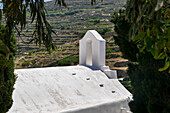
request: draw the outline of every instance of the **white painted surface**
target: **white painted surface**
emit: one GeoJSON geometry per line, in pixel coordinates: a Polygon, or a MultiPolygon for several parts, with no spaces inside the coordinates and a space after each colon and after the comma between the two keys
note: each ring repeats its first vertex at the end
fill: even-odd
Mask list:
{"type": "Polygon", "coordinates": [[[111,79],[117,79],[117,74],[116,70],[109,70],[111,69],[107,66],[105,66],[105,53],[106,55],[105,48],[106,42],[97,31],[93,30],[89,30],[85,35],[79,42],[80,46],[79,51],[79,64],[82,65],[87,65],[94,66],[100,69],[111,79]]]}
{"type": "Polygon", "coordinates": [[[88,67],[82,66],[55,67],[45,68],[23,69],[14,70],[18,77],[15,84],[15,89],[13,93],[13,98],[14,102],[12,107],[8,113],[125,113],[129,111],[128,102],[132,99],[132,95],[122,86],[118,80],[116,71],[110,70],[108,66],[105,66],[105,40],[94,30],[89,30],[86,34],[82,40],[80,40],[80,65],[89,65],[88,67]],[[116,78],[114,79],[108,79],[110,78],[116,78]]]}
{"type": "Polygon", "coordinates": [[[13,94],[13,98],[14,102],[12,107],[8,113],[121,113],[120,110],[122,107],[129,111],[128,105],[127,105],[131,98],[131,94],[121,85],[117,79],[108,79],[104,73],[99,70],[93,69],[93,70],[87,67],[83,66],[70,66],[66,67],[55,67],[45,68],[23,69],[14,70],[18,77],[16,82],[14,86],[15,88],[13,94]],[[103,87],[99,86],[103,83],[103,87]]]}
{"type": "Polygon", "coordinates": [[[105,66],[105,41],[101,36],[99,33],[94,30],[89,30],[85,35],[79,42],[80,46],[79,51],[79,64],[82,65],[92,65],[99,68],[101,66],[105,66]]]}

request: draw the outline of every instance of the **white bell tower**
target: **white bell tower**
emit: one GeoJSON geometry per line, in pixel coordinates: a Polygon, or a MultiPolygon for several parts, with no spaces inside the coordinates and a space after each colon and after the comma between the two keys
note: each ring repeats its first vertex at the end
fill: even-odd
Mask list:
{"type": "Polygon", "coordinates": [[[85,35],[79,42],[80,46],[79,51],[79,64],[81,65],[85,65],[92,66],[96,67],[100,69],[104,72],[106,73],[109,78],[117,78],[117,74],[116,71],[114,71],[110,70],[108,66],[105,66],[105,44],[106,42],[97,31],[93,30],[89,30],[85,35]]]}

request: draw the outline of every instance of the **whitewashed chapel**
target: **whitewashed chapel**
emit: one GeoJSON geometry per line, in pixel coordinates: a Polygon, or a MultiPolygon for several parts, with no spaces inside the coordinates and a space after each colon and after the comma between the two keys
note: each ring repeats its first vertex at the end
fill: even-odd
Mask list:
{"type": "Polygon", "coordinates": [[[89,30],[85,35],[81,41],[80,39],[79,60],[79,65],[75,66],[57,67],[42,68],[24,69],[16,69],[15,73],[18,77],[14,87],[15,87],[13,94],[13,99],[14,101],[12,106],[8,113],[131,113],[129,109],[128,104],[132,99],[132,94],[124,88],[122,84],[118,81],[116,71],[110,70],[108,66],[105,66],[105,40],[94,30],[89,30]]]}

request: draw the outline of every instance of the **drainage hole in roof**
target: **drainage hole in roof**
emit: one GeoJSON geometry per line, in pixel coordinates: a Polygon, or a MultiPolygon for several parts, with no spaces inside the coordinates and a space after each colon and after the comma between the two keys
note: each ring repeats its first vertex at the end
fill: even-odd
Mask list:
{"type": "Polygon", "coordinates": [[[86,80],[90,80],[90,78],[86,78],[86,80]]]}
{"type": "Polygon", "coordinates": [[[115,93],[115,91],[112,91],[112,93],[115,93]]]}
{"type": "Polygon", "coordinates": [[[76,75],[76,73],[72,73],[72,75],[76,75]]]}
{"type": "Polygon", "coordinates": [[[104,87],[104,84],[101,84],[98,86],[103,87],[104,87]]]}

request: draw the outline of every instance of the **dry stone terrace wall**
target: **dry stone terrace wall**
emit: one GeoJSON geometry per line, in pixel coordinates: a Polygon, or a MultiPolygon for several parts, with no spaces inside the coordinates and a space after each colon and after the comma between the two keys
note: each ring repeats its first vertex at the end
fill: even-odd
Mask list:
{"type": "MultiPolygon", "coordinates": [[[[89,2],[85,0],[66,0],[67,5],[68,3],[69,11],[67,8],[61,7],[54,5],[54,2],[47,2],[46,5],[46,10],[48,11],[47,18],[47,19],[53,27],[56,32],[58,36],[56,37],[54,34],[53,38],[56,45],[62,45],[68,42],[72,42],[79,38],[80,34],[87,31],[87,30],[92,29],[112,28],[112,23],[109,22],[108,19],[109,20],[111,16],[106,16],[109,14],[111,15],[113,12],[115,7],[117,8],[123,6],[124,2],[118,2],[115,0],[115,2],[112,0],[105,0],[104,2],[100,2],[93,6],[90,5],[90,2],[89,2]],[[99,19],[100,21],[100,23],[96,24],[92,21],[90,22],[87,21],[91,19],[94,20],[99,19]],[[71,12],[75,12],[75,13],[71,15],[68,15],[66,14],[71,12]],[[59,14],[61,15],[56,15],[59,14]]],[[[35,23],[32,24],[29,24],[27,25],[24,33],[26,34],[26,38],[25,36],[22,36],[22,40],[19,38],[17,38],[20,46],[19,50],[18,48],[20,55],[22,51],[23,52],[34,49],[35,45],[35,43],[33,47],[31,44],[28,48],[28,46],[22,46],[24,47],[21,46],[26,44],[22,41],[24,40],[27,44],[28,43],[35,25],[35,23]]],[[[29,11],[27,14],[27,23],[29,23],[31,21],[29,17],[29,11]]]]}

